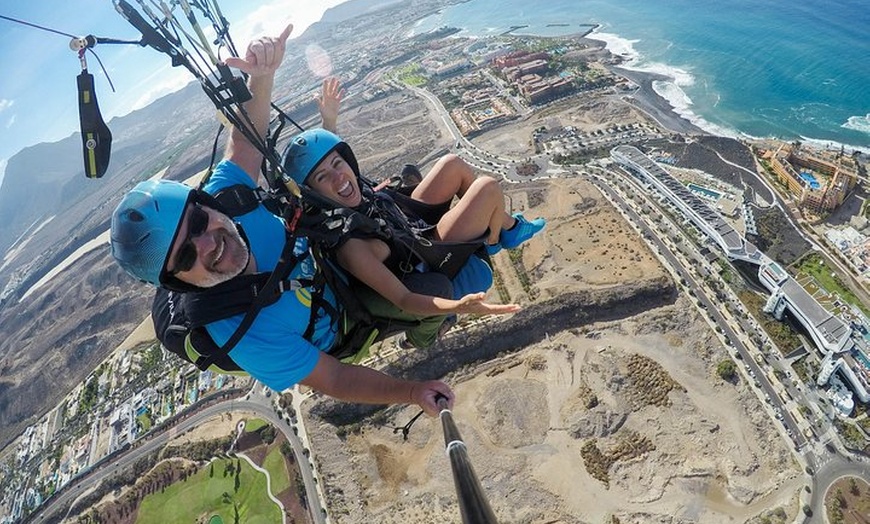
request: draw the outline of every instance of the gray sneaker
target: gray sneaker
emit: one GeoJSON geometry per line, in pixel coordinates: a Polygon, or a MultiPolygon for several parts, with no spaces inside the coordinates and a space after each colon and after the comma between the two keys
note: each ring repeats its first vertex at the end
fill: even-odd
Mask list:
{"type": "Polygon", "coordinates": [[[415,349],[418,347],[412,343],[405,333],[403,333],[397,337],[395,343],[396,347],[402,350],[408,350],[415,349]]]}

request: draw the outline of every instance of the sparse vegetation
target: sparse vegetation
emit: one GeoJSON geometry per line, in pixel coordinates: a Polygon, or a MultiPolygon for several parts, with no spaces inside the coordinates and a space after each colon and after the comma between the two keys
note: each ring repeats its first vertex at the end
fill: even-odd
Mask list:
{"type": "Polygon", "coordinates": [[[629,392],[629,397],[634,409],[649,405],[660,406],[668,406],[670,402],[667,395],[673,390],[685,391],[681,385],[672,379],[666,370],[653,360],[647,357],[637,354],[631,354],[628,360],[628,379],[634,386],[629,392]]]}
{"type": "Polygon", "coordinates": [[[859,307],[866,315],[870,316],[870,307],[862,302],[849,288],[836,273],[832,265],[826,263],[821,254],[814,252],[810,252],[795,263],[793,268],[797,273],[812,276],[824,290],[840,298],[844,301],[852,305],[859,307]]]}
{"type": "Polygon", "coordinates": [[[532,176],[536,174],[540,171],[540,167],[537,163],[531,162],[524,162],[516,166],[517,174],[521,176],[532,176]]]}
{"type": "Polygon", "coordinates": [[[777,320],[770,315],[764,313],[762,310],[764,303],[764,299],[751,291],[746,290],[738,292],[738,296],[747,309],[762,326],[775,345],[786,355],[801,345],[801,341],[797,333],[786,323],[777,320]]]}
{"type": "Polygon", "coordinates": [[[825,500],[825,504],[828,520],[831,524],[864,524],[868,522],[867,517],[870,513],[870,485],[865,480],[854,477],[847,477],[837,480],[828,490],[825,500]]]}
{"type": "Polygon", "coordinates": [[[511,303],[511,296],[505,284],[501,274],[499,270],[494,267],[493,270],[493,286],[498,294],[500,303],[507,304],[511,303]]]}
{"type": "Polygon", "coordinates": [[[599,449],[597,441],[593,439],[586,442],[581,449],[580,453],[584,460],[585,466],[590,475],[600,481],[608,488],[610,483],[609,472],[612,465],[618,461],[626,461],[643,455],[656,449],[648,438],[631,431],[627,431],[618,438],[616,444],[606,453],[599,449]]]}
{"type": "Polygon", "coordinates": [[[722,360],[717,366],[717,375],[724,380],[730,382],[734,381],[736,377],[736,365],[733,360],[729,359],[722,360]]]}
{"type": "Polygon", "coordinates": [[[793,362],[792,367],[802,382],[811,382],[817,374],[818,371],[815,366],[805,358],[793,362]]]}
{"type": "Polygon", "coordinates": [[[516,249],[507,250],[508,255],[523,289],[529,297],[533,299],[531,281],[523,262],[523,256],[524,246],[521,246],[516,249]]]}
{"type": "Polygon", "coordinates": [[[867,442],[862,432],[854,425],[848,422],[845,422],[839,419],[835,419],[833,423],[835,427],[842,437],[846,446],[852,449],[859,450],[863,450],[867,446],[867,442]]]}
{"type": "Polygon", "coordinates": [[[526,365],[529,370],[537,371],[541,371],[546,370],[547,366],[547,361],[545,356],[538,354],[529,356],[526,360],[526,365]]]}

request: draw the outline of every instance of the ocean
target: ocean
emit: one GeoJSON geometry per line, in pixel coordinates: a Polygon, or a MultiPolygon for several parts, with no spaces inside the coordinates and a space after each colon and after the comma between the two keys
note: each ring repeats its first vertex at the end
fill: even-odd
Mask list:
{"type": "Polygon", "coordinates": [[[414,32],[424,32],[445,25],[463,28],[460,36],[495,36],[519,24],[530,26],[516,32],[551,36],[586,31],[588,23],[600,25],[589,37],[605,41],[610,51],[626,58],[628,68],[664,74],[671,80],[654,83],[654,88],[684,117],[711,133],[728,136],[771,137],[870,151],[870,9],[860,0],[729,0],[722,2],[707,0],[547,0],[473,0],[449,7],[419,22],[414,32]]]}

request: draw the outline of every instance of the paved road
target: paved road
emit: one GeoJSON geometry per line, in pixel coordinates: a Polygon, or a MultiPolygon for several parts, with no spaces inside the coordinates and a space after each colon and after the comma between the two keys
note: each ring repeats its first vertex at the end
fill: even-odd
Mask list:
{"type": "MultiPolygon", "coordinates": [[[[870,483],[870,459],[856,457],[832,444],[823,447],[824,442],[808,440],[800,430],[797,422],[786,407],[775,385],[771,382],[752,356],[758,352],[745,345],[743,334],[756,332],[758,328],[753,320],[736,315],[729,319],[721,310],[721,304],[710,297],[705,287],[686,267],[686,263],[678,259],[660,236],[651,229],[645,221],[634,209],[612,186],[612,181],[601,175],[592,175],[594,184],[640,228],[643,236],[658,252],[693,291],[706,313],[724,332],[746,369],[752,371],[754,380],[768,400],[779,422],[783,424],[793,442],[796,456],[806,467],[806,472],[811,476],[812,488],[810,500],[806,501],[815,516],[824,513],[824,494],[837,479],[847,476],[856,476],[870,483]],[[740,333],[733,328],[740,326],[740,333]]],[[[792,398],[805,405],[813,401],[803,397],[814,394],[807,386],[799,389],[790,380],[779,384],[792,398]]],[[[837,438],[830,427],[821,437],[830,437],[835,443],[837,438]]],[[[800,513],[796,521],[813,520],[800,513]]],[[[790,377],[792,372],[786,368],[790,377]]]]}
{"type": "Polygon", "coordinates": [[[308,505],[313,521],[317,524],[326,524],[326,519],[322,510],[323,504],[320,498],[309,460],[303,451],[304,447],[288,422],[278,417],[267,398],[260,394],[251,393],[248,400],[242,399],[233,399],[210,405],[188,416],[172,427],[158,434],[138,440],[136,448],[120,452],[108,462],[100,465],[80,478],[74,480],[57,496],[50,500],[28,519],[29,522],[49,522],[48,518],[56,511],[69,506],[82,495],[106,479],[121,472],[129,470],[139,459],[166,446],[168,442],[178,434],[198,426],[216,415],[234,411],[251,411],[271,423],[288,438],[297,460],[305,487],[308,505]]]}

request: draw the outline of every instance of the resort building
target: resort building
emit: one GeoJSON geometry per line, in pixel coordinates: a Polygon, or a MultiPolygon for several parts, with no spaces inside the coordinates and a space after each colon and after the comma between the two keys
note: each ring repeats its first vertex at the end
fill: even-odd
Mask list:
{"type": "Polygon", "coordinates": [[[526,98],[530,104],[540,104],[569,93],[573,90],[573,82],[568,78],[560,76],[548,75],[550,71],[550,54],[543,52],[514,51],[498,57],[491,62],[495,69],[499,70],[506,80],[514,84],[519,92],[526,98]]]}
{"type": "Polygon", "coordinates": [[[526,97],[530,104],[539,104],[567,93],[573,89],[573,85],[569,80],[559,77],[542,77],[536,74],[529,74],[517,79],[516,83],[521,93],[526,97]]]}
{"type": "Polygon", "coordinates": [[[516,66],[507,67],[502,70],[505,77],[511,80],[516,81],[528,75],[539,74],[546,72],[549,66],[547,60],[541,59],[537,59],[526,63],[520,64],[516,66]]]}
{"type": "Polygon", "coordinates": [[[542,60],[546,62],[551,57],[545,52],[531,52],[519,50],[504,54],[493,59],[492,64],[496,68],[501,69],[518,66],[525,63],[537,60],[542,60]]]}
{"type": "Polygon", "coordinates": [[[488,99],[472,102],[452,111],[451,116],[461,133],[465,136],[470,136],[500,123],[516,115],[509,103],[498,97],[493,97],[488,99]]]}
{"type": "Polygon", "coordinates": [[[771,167],[778,180],[786,185],[800,208],[817,215],[826,215],[841,205],[850,191],[856,186],[858,178],[857,163],[850,157],[841,153],[812,150],[798,145],[785,143],[768,155],[771,167]]]}
{"type": "MultiPolygon", "coordinates": [[[[770,293],[762,310],[781,321],[786,311],[803,327],[822,356],[822,365],[816,381],[820,387],[830,383],[837,371],[862,403],[870,403],[870,321],[855,307],[847,314],[829,311],[783,268],[736,232],[699,194],[704,192],[687,188],[660,165],[635,147],[620,145],[611,150],[611,158],[628,172],[638,177],[666,198],[680,212],[713,242],[718,245],[727,258],[757,264],[759,281],[770,293]]],[[[849,395],[841,388],[836,390],[838,407],[842,412],[851,411],[849,395]]]]}

